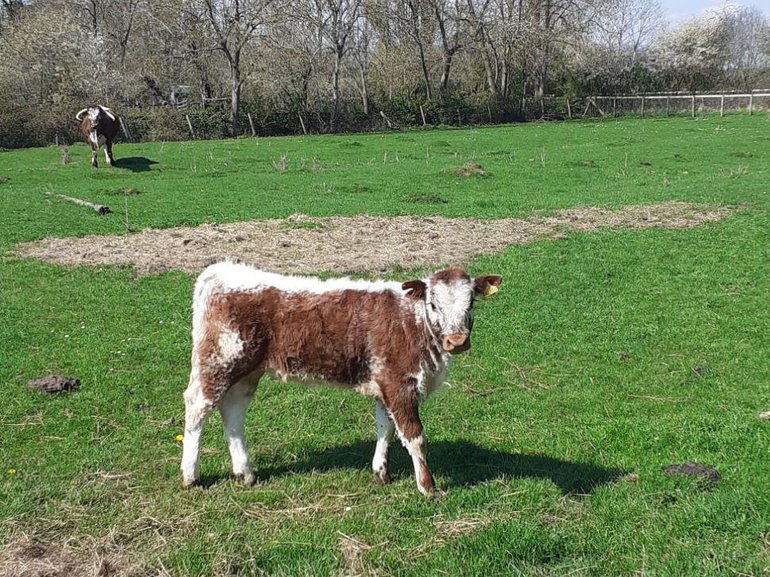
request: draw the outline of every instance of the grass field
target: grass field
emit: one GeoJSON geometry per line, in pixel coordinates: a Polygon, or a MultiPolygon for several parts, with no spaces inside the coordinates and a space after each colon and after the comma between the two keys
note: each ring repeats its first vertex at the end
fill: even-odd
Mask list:
{"type": "MultiPolygon", "coordinates": [[[[5,395],[0,410],[0,574],[13,576],[440,575],[770,575],[770,422],[759,418],[770,402],[770,116],[731,115],[724,118],[603,121],[360,135],[115,145],[118,167],[91,170],[86,146],[72,146],[65,165],[57,148],[0,152],[0,187],[0,376],[5,395]],[[392,485],[373,486],[369,467],[375,441],[372,402],[348,392],[262,381],[247,421],[247,440],[260,483],[247,489],[232,480],[218,415],[208,425],[201,468],[206,489],[182,490],[178,471],[183,414],[182,394],[189,374],[191,277],[175,271],[142,277],[122,266],[64,267],[10,256],[16,243],[49,236],[124,235],[142,229],[306,215],[432,215],[500,218],[585,205],[613,208],[674,200],[735,208],[726,219],[690,229],[604,230],[521,245],[462,264],[473,274],[498,273],[505,278],[500,294],[478,306],[472,351],[456,359],[448,387],[429,399],[421,409],[429,441],[428,458],[443,496],[430,501],[418,495],[406,451],[394,445],[391,460],[392,485]],[[80,391],[53,397],[26,389],[27,380],[47,374],[73,374],[83,382],[80,391]],[[664,466],[692,461],[715,468],[722,477],[716,485],[697,477],[662,474],[664,466]],[[107,217],[45,196],[50,191],[113,206],[107,217]],[[454,170],[472,160],[485,168],[486,176],[459,177],[454,170]]],[[[428,271],[388,271],[384,276],[403,279],[428,271]]]]}

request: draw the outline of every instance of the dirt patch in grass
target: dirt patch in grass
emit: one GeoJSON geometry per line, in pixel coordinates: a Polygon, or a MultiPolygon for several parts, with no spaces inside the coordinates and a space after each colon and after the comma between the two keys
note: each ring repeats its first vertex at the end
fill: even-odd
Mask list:
{"type": "Polygon", "coordinates": [[[481,176],[486,176],[487,172],[484,167],[477,163],[472,161],[470,161],[455,169],[451,171],[454,175],[462,177],[481,176]]]}
{"type": "Polygon", "coordinates": [[[77,544],[71,541],[53,541],[27,536],[22,536],[0,547],[0,575],[7,577],[139,577],[147,574],[147,568],[134,561],[129,561],[122,550],[113,543],[99,543],[77,544]]]}
{"type": "Polygon", "coordinates": [[[307,274],[329,272],[338,274],[383,272],[393,269],[407,269],[464,264],[477,255],[497,253],[514,244],[524,244],[544,239],[562,238],[574,231],[594,231],[601,229],[689,228],[725,218],[732,209],[678,202],[628,206],[616,210],[581,206],[559,211],[551,215],[488,220],[431,216],[380,217],[367,215],[352,217],[312,217],[296,215],[281,219],[146,230],[131,235],[52,238],[17,245],[15,255],[68,265],[130,265],[141,275],[157,274],[175,269],[196,275],[209,263],[228,258],[243,260],[264,269],[287,273],[307,274]]]}

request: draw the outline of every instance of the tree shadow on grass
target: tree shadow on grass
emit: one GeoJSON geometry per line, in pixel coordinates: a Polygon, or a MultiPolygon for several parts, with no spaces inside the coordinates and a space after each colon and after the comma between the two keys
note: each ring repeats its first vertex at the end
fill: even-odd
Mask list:
{"type": "Polygon", "coordinates": [[[157,164],[157,162],[144,157],[125,157],[115,159],[114,166],[118,168],[130,170],[133,172],[141,172],[150,170],[151,165],[157,164]]]}
{"type": "MultiPolygon", "coordinates": [[[[428,463],[434,475],[446,479],[443,488],[468,487],[504,477],[517,478],[549,479],[565,494],[589,494],[598,486],[611,483],[629,472],[619,469],[607,468],[592,464],[566,461],[540,454],[520,454],[488,449],[470,442],[459,440],[428,442],[428,463]]],[[[256,470],[257,479],[261,482],[284,475],[343,469],[354,469],[369,470],[375,442],[360,441],[354,443],[311,452],[301,455],[299,461],[284,465],[263,467],[256,470]]],[[[397,441],[391,445],[389,470],[393,479],[413,476],[411,460],[397,441]]],[[[203,486],[215,484],[220,478],[203,479],[203,486]]]]}

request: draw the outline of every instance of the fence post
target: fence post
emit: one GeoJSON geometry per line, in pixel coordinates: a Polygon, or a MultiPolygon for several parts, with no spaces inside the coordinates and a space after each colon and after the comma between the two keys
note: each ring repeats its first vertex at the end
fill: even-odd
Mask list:
{"type": "Polygon", "coordinates": [[[720,100],[720,118],[724,116],[724,104],[725,98],[724,94],[722,94],[720,100]]]}
{"type": "Polygon", "coordinates": [[[641,100],[641,116],[644,117],[645,109],[645,97],[646,96],[642,95],[641,100]]]}
{"type": "Polygon", "coordinates": [[[693,94],[691,98],[691,117],[694,118],[695,118],[695,95],[693,94]]]}
{"type": "Polygon", "coordinates": [[[670,116],[670,95],[667,95],[666,98],[666,115],[667,117],[670,116]]]}
{"type": "Polygon", "coordinates": [[[119,121],[123,132],[128,141],[133,141],[133,138],[122,116],[119,116],[119,121]]]}
{"type": "Polygon", "coordinates": [[[185,115],[189,129],[193,139],[197,138],[195,136],[195,135],[191,121],[189,117],[189,115],[185,115]]]}
{"type": "Polygon", "coordinates": [[[751,116],[753,113],[753,94],[752,92],[749,96],[749,115],[751,116]]]}
{"type": "Polygon", "coordinates": [[[568,117],[570,120],[572,117],[571,110],[569,97],[567,95],[565,98],[568,117]]]}
{"type": "Polygon", "coordinates": [[[617,116],[616,112],[617,104],[617,98],[615,95],[613,98],[613,117],[615,117],[617,116]]]}

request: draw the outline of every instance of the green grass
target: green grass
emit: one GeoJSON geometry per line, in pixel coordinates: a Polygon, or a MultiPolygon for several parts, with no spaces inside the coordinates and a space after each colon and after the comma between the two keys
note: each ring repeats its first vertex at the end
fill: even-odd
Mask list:
{"type": "Polygon", "coordinates": [[[261,483],[248,489],[230,479],[219,417],[212,417],[204,441],[202,476],[209,488],[181,491],[178,469],[183,412],[181,394],[188,380],[191,278],[175,272],[140,279],[123,267],[60,267],[7,257],[0,262],[0,372],[4,394],[0,417],[0,565],[24,534],[60,546],[92,576],[94,555],[102,555],[125,575],[539,575],[767,575],[770,571],[770,424],[756,416],[770,407],[770,169],[769,116],[585,122],[381,134],[115,146],[119,167],[90,170],[85,146],[71,147],[72,164],[62,165],[57,148],[0,152],[0,251],[9,254],[14,243],[49,236],[126,233],[125,207],[132,229],[291,216],[432,214],[491,218],[584,205],[618,206],[674,200],[746,207],[722,221],[690,230],[600,231],[517,247],[467,263],[471,273],[499,273],[506,279],[498,295],[478,307],[472,351],[456,359],[448,387],[423,405],[432,468],[445,497],[427,501],[417,493],[406,452],[393,446],[391,486],[373,486],[368,465],[374,448],[374,415],[369,400],[341,391],[263,381],[248,417],[247,441],[261,483]],[[83,382],[79,392],[53,398],[25,389],[26,380],[51,373],[76,375],[83,382]],[[660,473],[663,466],[687,461],[705,463],[721,473],[718,485],[660,473]],[[116,213],[106,216],[45,196],[48,190],[109,205],[116,213]],[[488,172],[484,178],[456,176],[453,171],[471,160],[488,172]],[[274,170],[282,156],[287,156],[287,171],[274,170]]]}

